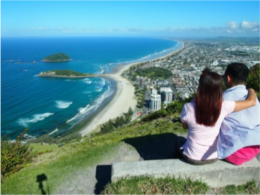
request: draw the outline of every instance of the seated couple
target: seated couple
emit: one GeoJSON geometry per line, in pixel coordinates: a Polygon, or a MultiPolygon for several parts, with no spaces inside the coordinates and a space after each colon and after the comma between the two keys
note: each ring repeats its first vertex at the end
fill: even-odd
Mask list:
{"type": "Polygon", "coordinates": [[[199,84],[196,97],[191,102],[184,105],[181,115],[182,126],[188,130],[187,140],[182,137],[178,137],[177,145],[183,159],[190,164],[199,165],[212,163],[219,159],[223,159],[235,165],[239,165],[252,159],[257,156],[260,151],[260,106],[253,89],[246,90],[245,84],[250,70],[243,64],[239,63],[231,63],[227,68],[223,77],[225,84],[228,89],[222,95],[222,79],[220,75],[207,69],[205,69],[200,77],[199,84]]]}

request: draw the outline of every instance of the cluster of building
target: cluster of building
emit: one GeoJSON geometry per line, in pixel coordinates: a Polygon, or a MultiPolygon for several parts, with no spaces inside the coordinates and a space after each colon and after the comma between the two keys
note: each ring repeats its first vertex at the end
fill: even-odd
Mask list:
{"type": "Polygon", "coordinates": [[[248,46],[244,43],[240,43],[236,44],[232,43],[212,42],[206,41],[185,41],[185,47],[176,55],[174,55],[166,59],[162,59],[155,61],[150,61],[142,65],[140,68],[159,67],[165,68],[172,72],[173,76],[165,81],[160,81],[156,79],[153,80],[146,77],[137,76],[135,83],[142,87],[146,86],[147,89],[150,89],[150,97],[146,97],[146,100],[150,100],[150,103],[147,109],[151,111],[155,111],[160,109],[168,103],[176,99],[183,98],[183,99],[187,98],[197,91],[200,76],[203,69],[207,67],[221,75],[224,73],[227,65],[233,62],[241,62],[247,65],[249,68],[259,62],[260,48],[257,41],[253,47],[252,45],[248,46]],[[234,51],[243,52],[247,52],[247,55],[239,55],[232,53],[234,51]]]}

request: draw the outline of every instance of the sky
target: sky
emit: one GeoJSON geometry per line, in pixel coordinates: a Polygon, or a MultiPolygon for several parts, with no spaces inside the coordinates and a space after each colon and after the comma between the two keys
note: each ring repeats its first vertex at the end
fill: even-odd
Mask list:
{"type": "Polygon", "coordinates": [[[139,36],[162,37],[214,37],[225,36],[242,37],[240,36],[252,37],[259,36],[259,1],[1,1],[1,37],[45,37],[84,36],[139,36]]]}

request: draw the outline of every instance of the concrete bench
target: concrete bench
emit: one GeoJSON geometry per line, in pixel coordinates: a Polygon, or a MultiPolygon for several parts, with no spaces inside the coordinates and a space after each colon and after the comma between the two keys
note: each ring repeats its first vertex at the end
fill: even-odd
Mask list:
{"type": "Polygon", "coordinates": [[[136,162],[117,162],[112,164],[112,178],[111,178],[113,182],[123,178],[128,178],[136,176],[152,176],[158,178],[162,178],[168,176],[173,176],[177,178],[185,178],[198,179],[206,183],[211,187],[222,187],[233,184],[236,185],[243,184],[253,179],[255,179],[259,184],[260,163],[257,158],[256,158],[251,161],[239,166],[234,165],[220,160],[212,164],[199,166],[191,165],[182,161],[178,159],[164,160],[134,161],[136,162]]]}

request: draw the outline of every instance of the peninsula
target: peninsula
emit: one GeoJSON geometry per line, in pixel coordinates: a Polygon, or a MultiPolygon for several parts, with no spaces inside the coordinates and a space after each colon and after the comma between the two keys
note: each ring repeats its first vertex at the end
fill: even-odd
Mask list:
{"type": "Polygon", "coordinates": [[[46,62],[62,62],[69,61],[71,60],[69,56],[67,54],[61,53],[56,53],[58,54],[53,54],[46,57],[41,61],[46,62]]]}
{"type": "Polygon", "coordinates": [[[42,72],[37,76],[44,77],[49,77],[66,78],[78,78],[93,77],[93,75],[89,73],[81,73],[71,70],[53,70],[49,71],[42,72]]]}

